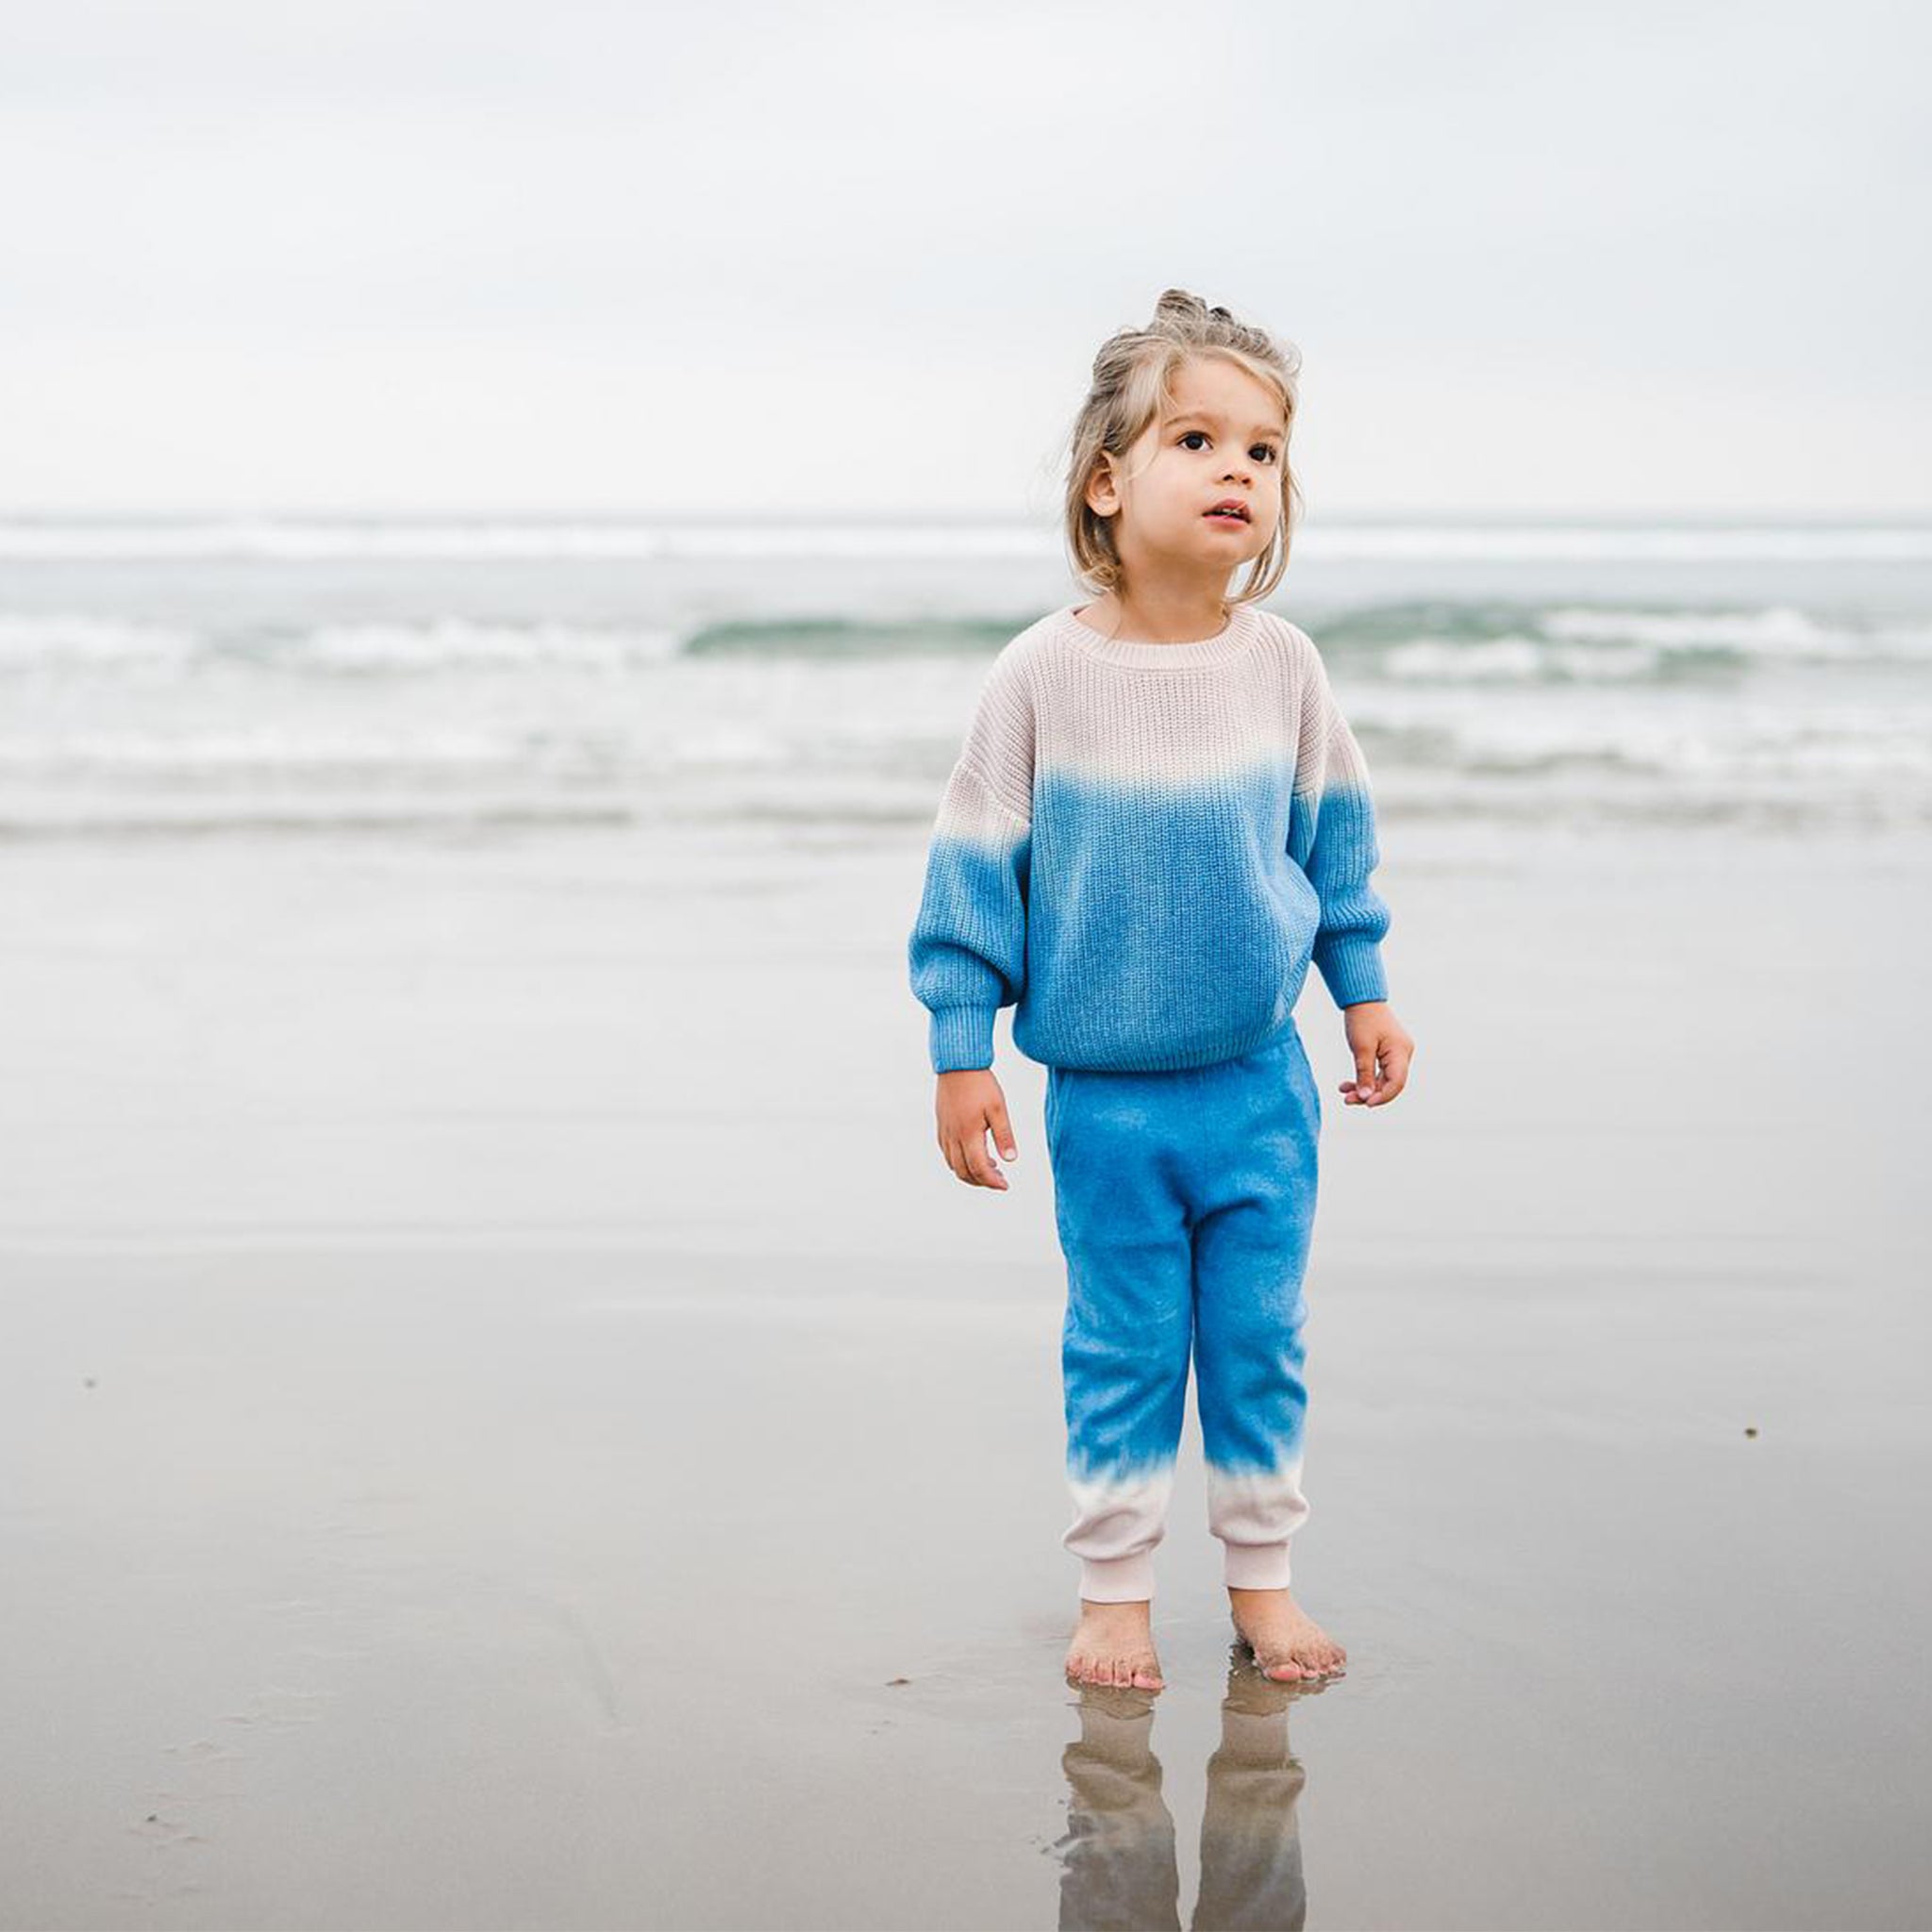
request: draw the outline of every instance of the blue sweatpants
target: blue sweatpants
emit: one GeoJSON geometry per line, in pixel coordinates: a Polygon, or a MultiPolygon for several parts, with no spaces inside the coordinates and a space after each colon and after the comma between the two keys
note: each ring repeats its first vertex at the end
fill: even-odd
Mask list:
{"type": "Polygon", "coordinates": [[[1069,1286],[1062,1346],[1068,1470],[1076,1516],[1062,1541],[1081,1561],[1081,1597],[1105,1602],[1149,1600],[1154,1594],[1153,1551],[1164,1535],[1191,1356],[1207,1473],[1209,1527],[1223,1542],[1227,1585],[1272,1590],[1290,1583],[1290,1538],[1310,1511],[1300,1484],[1306,1405],[1303,1285],[1316,1199],[1321,1099],[1298,1028],[1292,1024],[1271,1044],[1232,1060],[1183,1071],[1123,1072],[1048,1068],[1044,1124],[1069,1286]]]}

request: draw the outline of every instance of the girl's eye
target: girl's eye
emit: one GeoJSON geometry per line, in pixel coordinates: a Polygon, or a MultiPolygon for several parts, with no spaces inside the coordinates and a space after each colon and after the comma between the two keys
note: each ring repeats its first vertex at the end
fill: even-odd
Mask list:
{"type": "MultiPolygon", "coordinates": [[[[1251,447],[1250,455],[1260,461],[1269,462],[1275,460],[1275,452],[1273,445],[1261,444],[1251,447]]],[[[1206,441],[1206,431],[1185,431],[1178,440],[1184,446],[1206,441]]]]}

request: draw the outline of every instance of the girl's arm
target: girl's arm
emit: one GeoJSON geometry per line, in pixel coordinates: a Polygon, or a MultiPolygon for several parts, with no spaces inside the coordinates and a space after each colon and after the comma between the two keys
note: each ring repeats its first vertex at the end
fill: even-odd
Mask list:
{"type": "Polygon", "coordinates": [[[1370,877],[1381,860],[1365,758],[1333,695],[1324,665],[1310,642],[1290,841],[1291,852],[1315,889],[1322,908],[1312,958],[1338,1007],[1388,999],[1388,984],[1380,945],[1391,924],[1391,909],[1373,888],[1370,877]]]}
{"type": "Polygon", "coordinates": [[[1369,882],[1380,858],[1366,761],[1333,696],[1324,666],[1311,642],[1290,842],[1316,891],[1322,908],[1312,956],[1338,1006],[1343,1008],[1344,1027],[1357,1078],[1340,1085],[1346,1104],[1380,1107],[1405,1091],[1415,1043],[1388,1006],[1387,976],[1379,947],[1391,924],[1391,911],[1369,882]]]}
{"type": "Polygon", "coordinates": [[[1018,1001],[1024,990],[1026,901],[1031,844],[1033,713],[1024,675],[1010,654],[1002,652],[987,676],[959,758],[953,768],[935,821],[920,906],[908,941],[908,958],[912,991],[930,1012],[929,1053],[935,1073],[991,1067],[996,1010],[1018,1001]]]}

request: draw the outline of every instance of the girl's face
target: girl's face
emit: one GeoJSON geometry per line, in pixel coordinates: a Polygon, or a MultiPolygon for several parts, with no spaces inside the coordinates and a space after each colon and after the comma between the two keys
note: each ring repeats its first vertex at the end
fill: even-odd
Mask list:
{"type": "Polygon", "coordinates": [[[1087,501],[1096,513],[1115,517],[1114,540],[1130,577],[1137,568],[1167,573],[1213,575],[1224,584],[1229,572],[1267,550],[1281,513],[1281,470],[1286,449],[1286,425],[1279,396],[1238,365],[1220,357],[1191,357],[1174,376],[1174,407],[1152,423],[1122,459],[1105,457],[1088,489],[1087,501]],[[1238,503],[1245,516],[1216,514],[1217,505],[1238,503]]]}

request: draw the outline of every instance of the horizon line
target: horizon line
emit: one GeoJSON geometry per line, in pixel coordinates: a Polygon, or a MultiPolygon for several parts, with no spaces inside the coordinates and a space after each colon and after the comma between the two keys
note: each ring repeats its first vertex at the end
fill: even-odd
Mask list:
{"type": "MultiPolygon", "coordinates": [[[[317,506],[77,507],[0,505],[0,522],[25,523],[393,521],[649,524],[678,526],[709,525],[724,515],[761,527],[792,528],[809,525],[985,525],[1058,528],[1058,512],[966,508],[708,509],[599,507],[321,505],[317,506]]],[[[1479,527],[1499,524],[1558,527],[1581,525],[1701,527],[1832,525],[1845,526],[1932,525],[1932,505],[1889,508],[1590,508],[1430,507],[1336,508],[1304,514],[1293,525],[1298,532],[1313,524],[1425,524],[1479,527]]]]}

